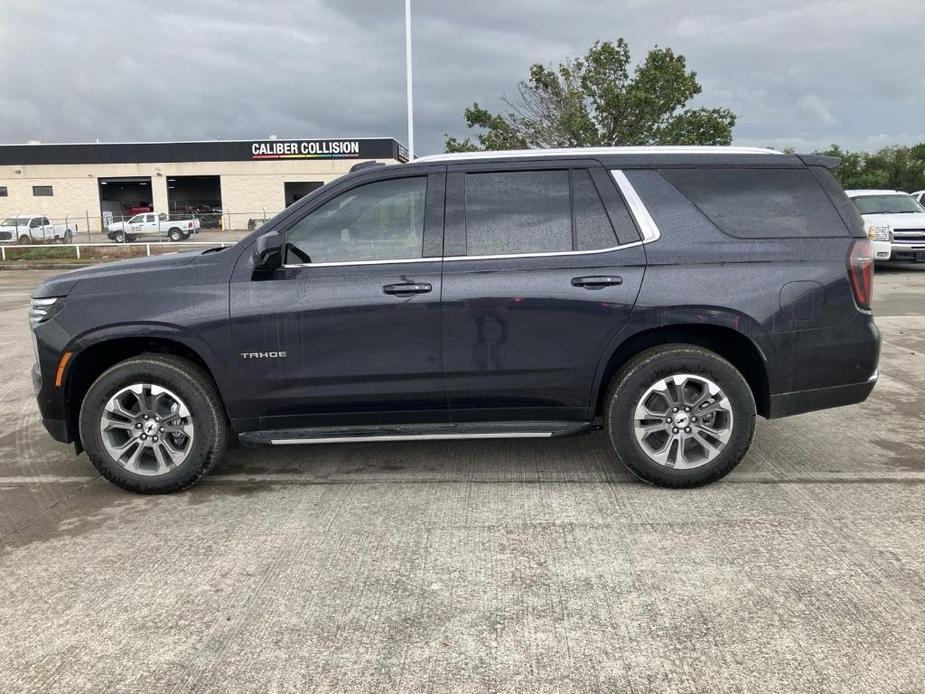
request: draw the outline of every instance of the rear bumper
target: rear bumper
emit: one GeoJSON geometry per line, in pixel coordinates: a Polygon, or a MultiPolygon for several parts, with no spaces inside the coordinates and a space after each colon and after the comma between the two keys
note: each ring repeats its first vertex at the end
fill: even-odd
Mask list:
{"type": "Polygon", "coordinates": [[[879,374],[875,372],[866,382],[778,394],[770,396],[770,406],[769,419],[785,417],[818,410],[861,403],[868,397],[876,384],[879,374]]]}

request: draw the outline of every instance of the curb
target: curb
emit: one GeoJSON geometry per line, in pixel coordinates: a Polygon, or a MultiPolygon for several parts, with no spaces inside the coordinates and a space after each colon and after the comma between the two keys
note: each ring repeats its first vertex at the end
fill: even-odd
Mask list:
{"type": "Polygon", "coordinates": [[[63,271],[68,270],[84,268],[100,264],[105,261],[78,263],[45,263],[29,261],[22,261],[20,262],[10,262],[0,263],[0,271],[17,270],[36,270],[59,269],[63,271]]]}

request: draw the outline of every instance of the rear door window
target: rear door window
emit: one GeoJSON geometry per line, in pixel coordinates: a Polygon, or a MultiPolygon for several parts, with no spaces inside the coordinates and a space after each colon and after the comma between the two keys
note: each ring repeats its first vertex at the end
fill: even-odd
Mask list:
{"type": "MultiPolygon", "coordinates": [[[[465,210],[466,256],[491,256],[602,250],[619,245],[608,211],[603,204],[596,185],[587,169],[556,170],[471,173],[465,175],[465,210]]],[[[615,205],[611,213],[624,215],[616,221],[637,232],[623,203],[615,205]]]]}
{"type": "MultiPolygon", "coordinates": [[[[587,170],[573,170],[572,175],[575,234],[575,250],[584,251],[611,248],[618,244],[612,225],[596,188],[587,170]]],[[[620,206],[619,212],[625,215],[624,223],[632,227],[628,212],[624,206],[620,206]]]]}
{"type": "Polygon", "coordinates": [[[553,171],[533,171],[499,172],[468,174],[465,179],[465,200],[467,243],[467,256],[500,255],[569,251],[573,250],[569,174],[568,169],[553,171]]]}
{"type": "Polygon", "coordinates": [[[686,169],[662,169],[661,173],[670,182],[722,231],[732,236],[744,238],[781,238],[835,236],[848,236],[848,231],[829,198],[809,171],[804,169],[686,169]]]}

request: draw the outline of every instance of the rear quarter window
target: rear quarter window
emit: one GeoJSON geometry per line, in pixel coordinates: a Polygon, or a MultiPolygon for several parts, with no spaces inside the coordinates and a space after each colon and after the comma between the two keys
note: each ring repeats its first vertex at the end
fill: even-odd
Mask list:
{"type": "Polygon", "coordinates": [[[708,217],[718,229],[732,236],[743,238],[787,238],[849,236],[848,231],[828,195],[824,192],[811,172],[805,169],[662,169],[661,174],[708,217]]]}

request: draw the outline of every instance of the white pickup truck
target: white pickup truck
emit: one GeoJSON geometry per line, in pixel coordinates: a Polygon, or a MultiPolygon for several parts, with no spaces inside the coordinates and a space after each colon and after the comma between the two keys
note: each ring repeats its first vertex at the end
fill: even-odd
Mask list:
{"type": "Polygon", "coordinates": [[[143,213],[134,216],[127,220],[108,224],[107,229],[107,237],[119,243],[130,242],[139,237],[166,237],[171,241],[177,242],[187,239],[193,234],[198,233],[200,228],[200,220],[195,218],[172,219],[167,214],[143,213]]]}
{"type": "Polygon", "coordinates": [[[73,239],[74,229],[72,225],[53,223],[45,216],[37,215],[18,215],[0,220],[0,242],[25,244],[38,243],[49,243],[55,241],[70,243],[73,239]]]}
{"type": "Polygon", "coordinates": [[[845,190],[846,193],[858,210],[868,228],[868,236],[873,241],[875,260],[880,261],[887,260],[925,262],[925,209],[912,195],[894,190],[845,190]]]}

